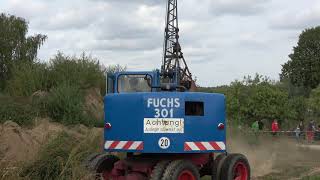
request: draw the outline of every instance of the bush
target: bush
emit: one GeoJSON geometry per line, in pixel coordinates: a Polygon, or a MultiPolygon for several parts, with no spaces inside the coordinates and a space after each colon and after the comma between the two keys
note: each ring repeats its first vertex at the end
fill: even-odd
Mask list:
{"type": "Polygon", "coordinates": [[[82,137],[86,138],[78,138],[70,134],[63,132],[54,139],[44,146],[41,150],[37,159],[24,167],[21,175],[22,177],[37,180],[48,179],[57,180],[63,179],[67,180],[72,179],[82,179],[89,174],[84,167],[82,163],[86,157],[90,154],[94,152],[98,152],[100,137],[89,132],[82,137]]]}
{"type": "Polygon", "coordinates": [[[73,85],[62,84],[57,87],[52,89],[47,98],[44,98],[40,103],[50,117],[56,122],[62,123],[67,125],[74,124],[83,123],[81,124],[90,125],[88,116],[84,112],[84,97],[82,93],[78,87],[73,85]]]}
{"type": "Polygon", "coordinates": [[[11,95],[16,96],[29,96],[33,94],[35,92],[39,90],[47,90],[49,85],[48,83],[49,83],[48,71],[46,67],[46,64],[42,63],[29,63],[25,62],[27,63],[18,63],[13,66],[12,71],[12,78],[9,79],[7,83],[6,91],[11,95]]]}
{"type": "Polygon", "coordinates": [[[37,98],[32,97],[33,102],[27,104],[16,102],[16,98],[12,98],[9,104],[6,100],[2,100],[3,104],[0,108],[2,112],[0,116],[3,120],[3,121],[8,120],[18,121],[19,124],[24,124],[24,121],[29,122],[32,117],[39,116],[45,117],[47,116],[51,117],[54,121],[69,125],[70,124],[77,124],[79,123],[90,126],[102,126],[101,122],[96,119],[90,112],[86,111],[84,99],[84,93],[85,89],[94,88],[105,89],[105,83],[104,70],[102,70],[98,61],[84,54],[78,58],[65,56],[61,53],[59,53],[51,61],[49,66],[45,63],[17,63],[13,66],[12,77],[6,84],[8,84],[6,89],[7,93],[14,97],[26,97],[32,95],[38,91],[46,96],[37,98]]]}
{"type": "Polygon", "coordinates": [[[79,57],[70,57],[66,56],[61,53],[59,53],[50,61],[50,65],[44,63],[36,62],[23,62],[14,64],[12,70],[12,75],[10,79],[6,82],[7,85],[6,90],[10,95],[17,96],[28,96],[32,95],[35,91],[42,90],[47,91],[62,84],[67,84],[77,86],[82,89],[85,89],[95,87],[102,89],[105,87],[105,79],[104,70],[100,67],[100,63],[95,59],[91,57],[84,54],[79,57]]]}
{"type": "Polygon", "coordinates": [[[105,78],[104,73],[101,69],[99,62],[95,59],[91,57],[84,54],[78,58],[79,57],[70,57],[66,56],[59,52],[50,62],[51,80],[54,87],[55,87],[61,84],[67,84],[77,86],[82,89],[94,87],[100,87],[102,83],[105,84],[105,78]]]}
{"type": "MultiPolygon", "coordinates": [[[[271,123],[272,119],[276,118],[284,125],[288,125],[294,120],[299,120],[303,116],[303,112],[304,98],[290,98],[287,90],[277,83],[270,80],[266,77],[261,76],[257,74],[255,77],[246,77],[241,81],[237,81],[233,82],[228,86],[224,86],[213,88],[201,88],[200,91],[222,93],[226,95],[226,99],[227,115],[229,121],[236,126],[240,124],[251,125],[252,122],[256,120],[261,120],[265,119],[271,123]]],[[[292,122],[296,123],[295,121],[292,122]]]]}
{"type": "Polygon", "coordinates": [[[0,96],[0,123],[2,123],[9,120],[15,122],[20,125],[22,125],[29,126],[33,124],[33,120],[36,116],[37,112],[33,107],[31,102],[30,102],[28,98],[15,98],[7,96],[0,96]]]}

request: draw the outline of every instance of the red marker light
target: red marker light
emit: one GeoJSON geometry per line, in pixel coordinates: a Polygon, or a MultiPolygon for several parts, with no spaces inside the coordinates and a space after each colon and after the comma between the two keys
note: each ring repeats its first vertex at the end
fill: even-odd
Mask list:
{"type": "Polygon", "coordinates": [[[225,127],[225,125],[223,123],[219,123],[218,128],[219,130],[223,130],[225,127]]]}
{"type": "Polygon", "coordinates": [[[112,127],[110,123],[106,123],[105,126],[106,129],[110,129],[112,127]]]}

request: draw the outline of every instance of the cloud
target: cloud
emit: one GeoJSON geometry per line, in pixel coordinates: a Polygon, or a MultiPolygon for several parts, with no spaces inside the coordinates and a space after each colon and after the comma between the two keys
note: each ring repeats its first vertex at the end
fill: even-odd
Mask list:
{"type": "Polygon", "coordinates": [[[159,28],[158,26],[161,22],[157,15],[159,11],[158,7],[141,6],[136,9],[119,14],[117,13],[118,9],[112,11],[106,16],[100,19],[97,24],[98,29],[97,35],[97,39],[101,40],[124,39],[131,39],[152,38],[156,33],[160,34],[159,28]]]}
{"type": "Polygon", "coordinates": [[[258,14],[264,11],[264,5],[269,1],[267,0],[212,0],[210,4],[210,10],[213,14],[218,15],[231,15],[248,16],[258,14]]]}
{"type": "Polygon", "coordinates": [[[102,40],[98,40],[88,41],[85,43],[81,43],[76,46],[80,49],[82,49],[92,51],[110,51],[114,52],[119,51],[125,52],[132,51],[147,51],[155,49],[159,47],[159,45],[152,42],[151,43],[152,39],[148,39],[145,38],[141,39],[122,39],[102,40]]]}
{"type": "Polygon", "coordinates": [[[271,23],[271,27],[277,29],[292,29],[299,30],[320,25],[320,3],[318,3],[313,6],[308,7],[307,9],[303,9],[297,12],[298,11],[287,11],[283,13],[277,15],[273,18],[271,23]]]}
{"type": "Polygon", "coordinates": [[[43,1],[35,0],[10,0],[12,1],[8,1],[6,10],[8,13],[20,16],[29,20],[42,14],[45,14],[48,7],[48,4],[43,1]]]}
{"type": "Polygon", "coordinates": [[[110,3],[125,4],[144,4],[151,5],[162,4],[166,2],[162,0],[92,0],[95,1],[102,1],[110,3]]]}
{"type": "MultiPolygon", "coordinates": [[[[283,64],[287,60],[287,56],[291,51],[297,40],[299,34],[306,26],[315,25],[319,21],[319,3],[315,0],[302,1],[297,0],[183,0],[179,0],[179,16],[180,40],[186,61],[192,73],[198,77],[198,84],[205,86],[212,86],[226,84],[245,75],[259,73],[267,75],[276,80],[283,64]]],[[[1,0],[0,11],[24,17],[30,22],[30,33],[48,34],[48,39],[39,52],[40,59],[47,60],[59,50],[70,55],[79,54],[84,51],[93,55],[106,65],[113,64],[127,65],[129,70],[149,70],[161,67],[166,0],[50,0],[1,0]]]]}

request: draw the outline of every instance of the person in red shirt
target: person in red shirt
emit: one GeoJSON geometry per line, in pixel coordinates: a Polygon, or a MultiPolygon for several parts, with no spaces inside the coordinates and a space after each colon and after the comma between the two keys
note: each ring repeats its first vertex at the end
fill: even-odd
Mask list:
{"type": "Polygon", "coordinates": [[[314,137],[316,130],[315,121],[313,120],[311,120],[308,125],[307,130],[307,139],[308,143],[313,143],[314,139],[314,137]]]}
{"type": "Polygon", "coordinates": [[[275,136],[279,130],[279,126],[277,120],[275,120],[277,119],[273,120],[271,130],[272,128],[272,134],[275,136]]]}

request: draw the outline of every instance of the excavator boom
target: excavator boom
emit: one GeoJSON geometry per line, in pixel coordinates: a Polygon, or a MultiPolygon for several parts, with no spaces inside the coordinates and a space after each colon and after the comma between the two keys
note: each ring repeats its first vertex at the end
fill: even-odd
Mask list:
{"type": "Polygon", "coordinates": [[[192,76],[187,65],[183,55],[179,41],[179,36],[178,15],[178,11],[177,0],[168,0],[167,8],[166,23],[164,39],[163,58],[163,62],[161,70],[162,80],[163,83],[173,83],[178,86],[182,86],[186,88],[186,89],[190,89],[193,83],[192,76]]]}

